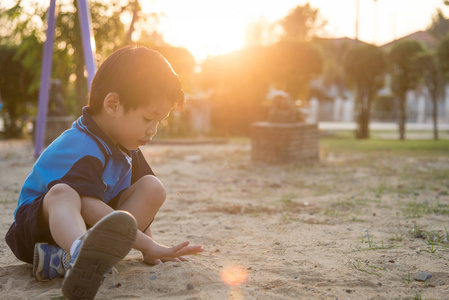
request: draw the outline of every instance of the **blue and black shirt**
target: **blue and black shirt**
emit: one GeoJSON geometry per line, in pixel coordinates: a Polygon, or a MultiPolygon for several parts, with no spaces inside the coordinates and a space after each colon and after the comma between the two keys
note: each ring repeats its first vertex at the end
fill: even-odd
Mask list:
{"type": "Polygon", "coordinates": [[[48,146],[35,163],[22,188],[14,215],[15,217],[20,206],[32,203],[33,200],[46,194],[50,188],[59,183],[65,183],[75,190],[81,196],[88,196],[98,198],[107,203],[116,197],[124,190],[144,175],[154,175],[139,149],[131,151],[125,149],[119,145],[115,145],[98,126],[90,116],[88,107],[84,107],[82,116],[74,122],[72,128],[66,131],[52,143],[48,146]]]}

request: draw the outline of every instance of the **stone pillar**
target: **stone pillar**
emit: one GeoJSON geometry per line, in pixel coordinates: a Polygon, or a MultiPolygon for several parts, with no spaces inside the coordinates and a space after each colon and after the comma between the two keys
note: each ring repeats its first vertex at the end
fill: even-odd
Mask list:
{"type": "Polygon", "coordinates": [[[275,164],[278,163],[295,162],[307,160],[317,160],[319,155],[318,130],[317,124],[295,123],[280,123],[258,122],[251,125],[251,154],[252,160],[275,164]]]}

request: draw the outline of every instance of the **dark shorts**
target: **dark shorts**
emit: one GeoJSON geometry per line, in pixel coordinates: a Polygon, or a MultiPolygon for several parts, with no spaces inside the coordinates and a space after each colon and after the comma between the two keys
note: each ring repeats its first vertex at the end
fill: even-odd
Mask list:
{"type": "Polygon", "coordinates": [[[32,203],[21,206],[18,209],[16,215],[15,223],[12,224],[5,237],[5,239],[12,251],[19,260],[29,263],[33,263],[34,244],[38,242],[45,242],[51,244],[55,244],[50,232],[48,226],[41,226],[44,224],[39,224],[39,212],[41,208],[44,196],[35,199],[32,203]]]}
{"type": "MultiPolygon", "coordinates": [[[[7,243],[16,257],[20,260],[31,264],[33,263],[34,249],[34,245],[39,242],[52,244],[56,244],[50,232],[49,226],[42,219],[42,214],[41,209],[44,197],[44,195],[35,199],[32,203],[23,205],[18,208],[15,221],[9,229],[5,237],[7,243]]],[[[108,205],[115,209],[121,194],[120,192],[117,197],[111,200],[108,205]]]]}

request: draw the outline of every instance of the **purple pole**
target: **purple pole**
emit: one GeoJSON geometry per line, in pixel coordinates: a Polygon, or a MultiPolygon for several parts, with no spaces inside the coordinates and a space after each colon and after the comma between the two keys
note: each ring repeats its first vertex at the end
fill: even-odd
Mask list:
{"type": "Polygon", "coordinates": [[[90,90],[91,84],[96,71],[96,63],[94,55],[96,47],[95,46],[95,42],[93,34],[91,30],[91,19],[87,3],[87,0],[77,0],[77,5],[80,22],[83,50],[84,58],[88,75],[87,81],[88,85],[88,89],[90,90]]]}
{"type": "Polygon", "coordinates": [[[48,107],[49,93],[52,65],[52,61],[54,37],[56,13],[55,4],[55,0],[50,0],[50,4],[48,12],[46,39],[44,46],[41,71],[41,79],[38,100],[38,112],[36,121],[35,136],[35,158],[38,158],[43,151],[46,126],[46,122],[48,107]]]}

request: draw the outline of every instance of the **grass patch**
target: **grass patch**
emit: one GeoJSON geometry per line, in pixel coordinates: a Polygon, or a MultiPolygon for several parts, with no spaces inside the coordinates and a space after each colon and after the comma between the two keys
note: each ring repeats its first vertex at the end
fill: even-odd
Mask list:
{"type": "Polygon", "coordinates": [[[362,263],[356,259],[355,261],[350,261],[354,267],[356,269],[363,272],[373,275],[377,275],[377,276],[381,275],[378,271],[378,270],[382,271],[386,271],[386,269],[374,265],[370,265],[366,264],[365,266],[362,266],[362,263]]]}
{"type": "Polygon", "coordinates": [[[230,214],[255,214],[255,215],[263,213],[266,214],[273,214],[277,212],[277,210],[263,206],[251,206],[253,205],[244,206],[237,204],[224,204],[222,205],[212,205],[200,210],[197,211],[200,212],[216,212],[230,214]]]}
{"type": "Polygon", "coordinates": [[[415,201],[411,202],[406,203],[403,212],[406,217],[416,218],[420,217],[424,215],[433,214],[431,213],[436,214],[449,215],[449,205],[438,202],[429,203],[427,202],[420,203],[415,201]]]}
{"type": "Polygon", "coordinates": [[[409,154],[413,153],[415,155],[420,154],[424,155],[435,154],[446,155],[449,148],[449,140],[440,140],[436,141],[432,140],[406,140],[402,141],[398,140],[390,140],[376,139],[358,140],[353,137],[353,133],[349,134],[346,132],[338,132],[331,136],[320,137],[320,147],[329,152],[379,152],[386,154],[409,154]]]}

